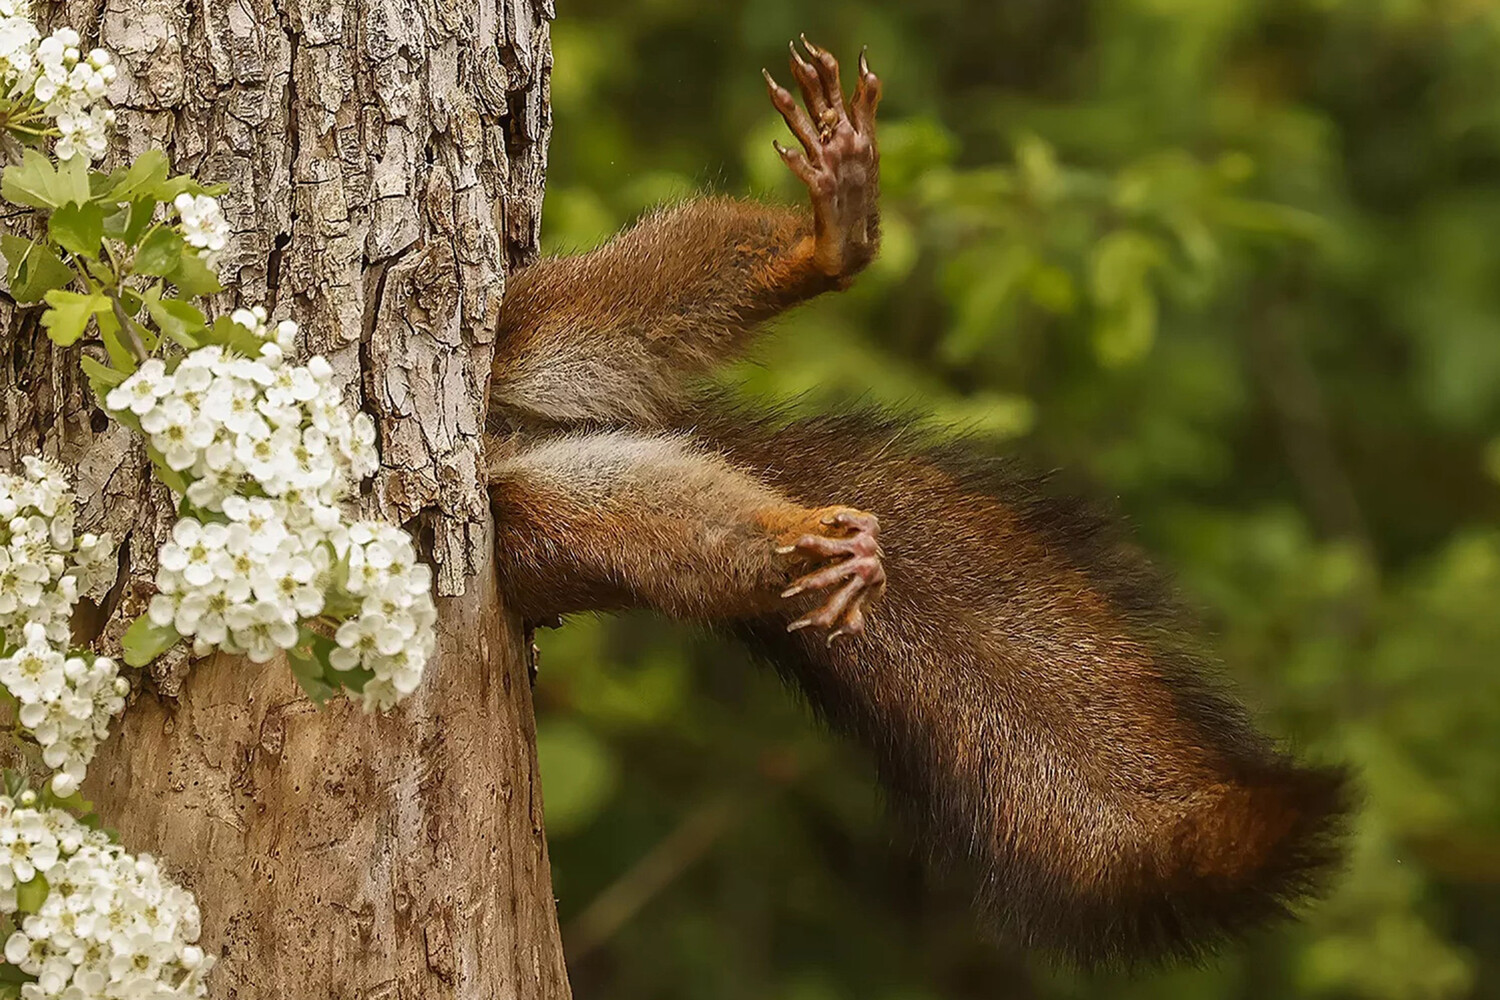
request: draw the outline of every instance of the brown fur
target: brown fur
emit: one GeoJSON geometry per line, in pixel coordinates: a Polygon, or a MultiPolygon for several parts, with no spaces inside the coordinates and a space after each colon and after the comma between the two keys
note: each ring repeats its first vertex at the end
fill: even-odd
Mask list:
{"type": "Polygon", "coordinates": [[[980,906],[1006,934],[1086,963],[1189,954],[1285,911],[1332,864],[1345,796],[1339,771],[1299,767],[1258,733],[1190,644],[1188,627],[1149,567],[1108,523],[1048,494],[1045,483],[1006,465],[921,443],[920,431],[869,417],[828,418],[777,426],[738,415],[695,421],[705,440],[797,502],[829,495],[880,513],[890,591],[869,613],[868,634],[830,649],[813,638],[785,635],[775,615],[730,625],[799,687],[828,722],[871,747],[893,800],[935,859],[965,866],[978,878],[980,906]]]}
{"type": "Polygon", "coordinates": [[[500,575],[518,610],[533,621],[578,611],[652,607],[683,619],[730,620],[777,613],[786,603],[778,596],[796,574],[810,568],[805,555],[776,552],[807,534],[828,534],[822,519],[831,509],[806,508],[733,466],[686,434],[617,431],[576,433],[545,438],[490,461],[490,495],[496,514],[500,575]]]}
{"type": "Polygon", "coordinates": [[[812,220],[790,210],[724,199],[702,199],[656,213],[599,250],[581,257],[550,259],[517,274],[502,307],[499,333],[504,346],[494,360],[492,384],[506,387],[492,402],[492,415],[513,420],[519,416],[554,421],[623,421],[648,425],[680,403],[683,381],[738,355],[755,326],[796,303],[835,286],[835,280],[815,267],[812,220]]]}
{"type": "MultiPolygon", "coordinates": [[[[1004,462],[928,441],[913,425],[865,415],[785,423],[686,397],[689,378],[739,351],[756,323],[824,289],[842,286],[870,259],[878,233],[873,118],[880,87],[864,63],[847,119],[820,139],[784,90],[769,86],[806,152],[782,154],[813,191],[813,212],[798,213],[712,198],[653,216],[598,252],[520,273],[504,305],[490,407],[492,488],[501,584],[534,621],[573,611],[644,607],[716,625],[743,638],[801,690],[822,718],[869,748],[892,800],[934,860],[969,870],[981,911],[1006,934],[1086,963],[1191,955],[1282,912],[1331,866],[1347,793],[1340,771],[1300,766],[1258,732],[1218,682],[1156,574],[1110,523],[1004,462]],[[836,645],[812,628],[788,634],[789,622],[828,628],[837,616],[810,614],[827,593],[778,594],[799,573],[838,561],[828,504],[849,504],[878,514],[883,568],[866,533],[861,577],[839,582],[854,594],[836,645]]],[[[837,64],[814,48],[814,62],[792,66],[811,108],[837,119],[837,64]]]]}

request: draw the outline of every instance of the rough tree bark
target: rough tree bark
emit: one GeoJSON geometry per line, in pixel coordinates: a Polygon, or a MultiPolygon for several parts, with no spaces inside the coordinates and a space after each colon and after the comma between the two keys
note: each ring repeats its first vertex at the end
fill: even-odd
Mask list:
{"type": "MultiPolygon", "coordinates": [[[[178,169],[231,187],[222,201],[237,235],[223,257],[221,308],[260,303],[303,324],[306,353],[324,353],[345,381],[347,399],[378,416],[385,466],[364,506],[415,528],[435,564],[441,615],[439,651],[418,694],[387,718],[367,716],[346,702],[318,711],[300,695],[284,666],[229,660],[160,663],[93,766],[85,789],[131,849],[158,854],[200,898],[206,950],[221,957],[210,988],[217,998],[567,997],[543,833],[529,689],[518,624],[504,609],[494,583],[479,438],[492,331],[506,272],[535,253],[548,132],[549,0],[65,0],[43,12],[117,54],[118,141],[130,155],[160,144],[178,169]]],[[[1,464],[39,448],[74,467],[87,527],[108,529],[127,545],[106,644],[145,603],[155,550],[170,518],[164,490],[151,484],[140,448],[92,406],[72,353],[51,350],[31,313],[0,307],[1,464]]]]}

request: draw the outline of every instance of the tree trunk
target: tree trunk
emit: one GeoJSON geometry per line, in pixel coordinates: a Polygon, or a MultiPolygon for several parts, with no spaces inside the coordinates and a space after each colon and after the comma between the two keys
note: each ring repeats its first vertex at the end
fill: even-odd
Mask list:
{"type": "MultiPolygon", "coordinates": [[[[340,700],[319,711],[300,694],[286,668],[220,657],[188,667],[182,657],[159,663],[94,763],[84,789],[130,849],[158,854],[197,895],[206,920],[202,945],[221,959],[210,980],[213,998],[568,997],[542,827],[529,686],[520,630],[496,589],[479,441],[491,342],[506,272],[535,254],[548,134],[549,0],[138,0],[116,5],[64,0],[51,19],[112,50],[120,67],[117,141],[130,156],[156,144],[170,152],[175,169],[230,186],[222,201],[237,235],[222,256],[220,308],[260,303],[303,324],[305,353],[323,353],[345,381],[347,399],[377,416],[385,467],[363,502],[368,511],[408,524],[434,559],[441,617],[438,650],[418,693],[384,719],[340,700]]],[[[40,448],[72,466],[87,528],[109,530],[127,546],[104,644],[146,603],[157,543],[171,519],[165,490],[149,480],[140,446],[95,409],[77,373],[77,355],[49,348],[31,312],[0,309],[0,347],[11,361],[0,374],[1,463],[40,448]]]]}

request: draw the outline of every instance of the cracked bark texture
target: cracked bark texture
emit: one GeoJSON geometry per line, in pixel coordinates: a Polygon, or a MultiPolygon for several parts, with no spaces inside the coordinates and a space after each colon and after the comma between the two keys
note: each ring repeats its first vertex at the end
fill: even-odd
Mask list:
{"type": "MultiPolygon", "coordinates": [[[[175,169],[230,186],[222,202],[236,234],[220,263],[227,288],[215,309],[260,303],[303,324],[303,354],[324,353],[342,379],[348,401],[376,415],[385,467],[361,501],[364,509],[414,528],[436,571],[441,620],[438,652],[418,693],[388,717],[366,716],[348,702],[317,710],[300,694],[283,663],[258,666],[223,656],[188,667],[183,656],[157,663],[96,761],[84,789],[130,849],[155,853],[197,894],[206,919],[202,944],[220,960],[209,984],[213,998],[563,998],[568,997],[544,840],[531,703],[520,630],[495,587],[479,439],[491,341],[506,273],[535,255],[549,131],[550,0],[65,0],[39,8],[44,22],[70,24],[117,55],[118,146],[131,157],[153,144],[169,151],[175,169]]],[[[123,539],[122,576],[100,644],[106,649],[147,598],[156,545],[170,522],[169,496],[147,476],[141,448],[93,407],[73,353],[52,350],[31,311],[0,309],[0,468],[38,449],[69,464],[83,505],[81,523],[123,539]]]]}

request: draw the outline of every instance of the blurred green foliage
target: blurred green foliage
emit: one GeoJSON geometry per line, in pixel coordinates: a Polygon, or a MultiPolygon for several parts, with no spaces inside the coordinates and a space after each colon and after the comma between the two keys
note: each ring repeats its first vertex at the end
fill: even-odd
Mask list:
{"type": "Polygon", "coordinates": [[[927,1000],[931,998],[1500,997],[1500,212],[1500,5],[1489,0],[826,0],[573,0],[555,23],[554,134],[544,232],[549,251],[585,250],[652,205],[703,189],[801,199],[769,145],[781,132],[756,71],[784,66],[784,42],[801,30],[848,58],[865,42],[888,95],[881,112],[886,250],[857,287],[788,316],[728,382],[820,409],[858,398],[917,407],[1080,478],[1116,501],[1214,629],[1227,667],[1272,728],[1314,755],[1354,762],[1366,793],[1349,873],[1305,921],[1258,936],[1207,967],[1141,976],[1077,976],[981,940],[958,890],[925,876],[883,814],[864,760],[819,730],[776,682],[730,647],[651,618],[578,623],[542,636],[539,723],[552,864],[577,995],[615,1000],[927,1000]]]}

